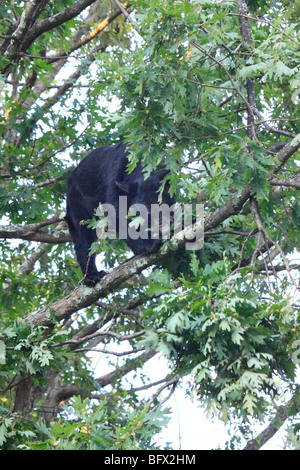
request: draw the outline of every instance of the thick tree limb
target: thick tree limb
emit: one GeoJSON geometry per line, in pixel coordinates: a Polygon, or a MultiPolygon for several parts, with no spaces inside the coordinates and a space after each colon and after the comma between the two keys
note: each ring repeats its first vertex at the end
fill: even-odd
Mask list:
{"type": "Polygon", "coordinates": [[[28,1],[18,22],[16,28],[12,34],[6,37],[6,39],[11,39],[5,52],[5,43],[2,46],[2,52],[4,52],[6,57],[12,58],[18,49],[21,49],[24,40],[29,30],[37,19],[39,15],[44,11],[50,0],[32,0],[28,1]]]}
{"type": "MultiPolygon", "coordinates": [[[[26,6],[24,10],[19,23],[16,29],[12,34],[13,40],[2,46],[2,51],[5,55],[5,57],[11,61],[18,59],[21,53],[25,52],[37,37],[46,32],[66,22],[75,17],[96,0],[79,0],[69,7],[53,16],[39,21],[38,18],[49,2],[49,0],[31,0],[26,6]]],[[[11,64],[8,64],[1,72],[8,74],[11,69],[11,64]]]]}
{"type": "MultiPolygon", "coordinates": [[[[23,88],[27,90],[32,87],[34,94],[40,96],[49,89],[48,81],[52,83],[55,78],[67,62],[73,52],[79,49],[85,45],[98,35],[122,13],[120,9],[116,9],[106,18],[96,25],[93,31],[86,34],[83,39],[78,40],[78,31],[74,34],[70,41],[72,45],[68,51],[62,50],[54,57],[43,58],[49,63],[53,64],[53,69],[48,74],[48,80],[40,79],[36,82],[37,76],[35,72],[26,82],[23,88]]],[[[66,78],[53,96],[48,97],[41,109],[46,112],[61,99],[70,88],[74,86],[83,73],[83,68],[79,66],[73,74],[66,78]]],[[[106,45],[98,45],[94,50],[88,54],[87,61],[89,65],[96,59],[95,54],[106,49],[106,45]]],[[[35,99],[33,96],[26,94],[27,97],[23,103],[24,107],[29,110],[35,104],[35,99]]],[[[22,137],[18,136],[15,131],[10,138],[10,142],[18,149],[22,141],[22,137]]],[[[91,8],[86,20],[88,25],[97,21],[97,16],[93,8],[91,8]]],[[[126,3],[124,7],[128,9],[130,5],[126,3]]],[[[7,124],[9,127],[9,120],[7,124]]]]}
{"type": "MultiPolygon", "coordinates": [[[[56,231],[56,233],[50,233],[42,230],[41,227],[44,226],[38,223],[22,226],[24,225],[4,225],[0,226],[0,238],[5,239],[21,239],[31,241],[35,241],[45,243],[55,244],[60,243],[65,243],[71,241],[71,238],[68,232],[56,231]]],[[[53,221],[51,223],[59,222],[62,220],[58,218],[53,218],[53,221]]]]}
{"type": "Polygon", "coordinates": [[[35,40],[39,36],[44,33],[55,28],[79,15],[82,11],[95,2],[97,0],[78,0],[64,10],[52,16],[38,21],[35,26],[31,34],[31,42],[35,40]]]}
{"type": "MultiPolygon", "coordinates": [[[[132,276],[141,272],[158,261],[168,256],[174,251],[184,249],[185,242],[190,242],[193,233],[200,228],[204,221],[200,221],[195,224],[188,227],[175,236],[160,250],[156,253],[149,255],[138,255],[128,260],[108,274],[93,288],[88,288],[84,286],[80,286],[67,296],[59,300],[54,303],[28,315],[23,320],[29,325],[50,325],[54,322],[68,318],[75,312],[92,304],[100,298],[115,290],[121,284],[132,276]]],[[[212,214],[208,216],[204,224],[205,229],[209,230],[217,226],[225,220],[233,215],[238,214],[243,206],[250,196],[251,192],[251,188],[246,188],[241,194],[230,199],[227,203],[212,214]]]]}
{"type": "Polygon", "coordinates": [[[295,178],[290,180],[282,179],[278,179],[274,178],[270,180],[270,184],[273,186],[283,186],[290,187],[298,189],[300,189],[300,178],[299,176],[295,178]]]}
{"type": "Polygon", "coordinates": [[[276,158],[278,159],[280,163],[277,167],[274,172],[275,174],[278,173],[285,164],[290,157],[300,148],[300,134],[298,134],[289,142],[288,142],[286,146],[276,154],[276,158]]]}
{"type": "Polygon", "coordinates": [[[246,446],[243,450],[258,450],[276,434],[282,426],[288,417],[291,409],[294,405],[299,411],[300,407],[300,387],[298,386],[294,395],[285,405],[279,407],[273,419],[266,429],[259,434],[256,438],[248,442],[246,446]]]}
{"type": "Polygon", "coordinates": [[[60,410],[60,405],[66,400],[72,397],[72,396],[80,394],[80,390],[77,386],[72,384],[62,385],[60,382],[60,375],[54,370],[49,370],[48,373],[48,383],[47,394],[44,403],[40,408],[41,417],[46,421],[52,421],[60,410]]]}
{"type": "MultiPolygon", "coordinates": [[[[13,61],[18,58],[21,51],[25,51],[28,47],[28,41],[26,41],[29,32],[33,26],[35,22],[39,16],[45,9],[50,0],[32,0],[27,2],[19,21],[15,29],[12,33],[9,40],[4,41],[1,47],[1,51],[4,55],[9,61],[13,61]]],[[[4,69],[0,71],[7,74],[11,71],[11,63],[4,67],[4,69]]]]}

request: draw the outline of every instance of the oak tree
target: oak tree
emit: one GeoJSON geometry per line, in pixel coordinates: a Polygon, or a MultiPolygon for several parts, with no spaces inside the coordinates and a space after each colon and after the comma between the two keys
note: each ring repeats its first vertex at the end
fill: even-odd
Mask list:
{"type": "Polygon", "coordinates": [[[196,395],[198,403],[230,425],[229,448],[259,449],[287,422],[287,444],[294,448],[300,445],[296,417],[300,407],[297,368],[300,354],[298,260],[300,217],[298,193],[300,186],[298,157],[300,145],[298,112],[300,83],[298,26],[299,2],[256,0],[227,0],[222,2],[203,0],[133,0],[122,4],[116,0],[2,1],[0,7],[0,79],[1,113],[0,201],[1,215],[0,238],[0,364],[0,444],[3,449],[155,449],[155,435],[165,423],[164,404],[185,377],[189,377],[188,393],[196,395]],[[191,227],[184,227],[155,254],[132,256],[121,240],[103,241],[98,245],[102,265],[109,273],[93,288],[84,287],[64,220],[67,175],[92,148],[122,141],[131,142],[129,172],[140,159],[146,176],[164,159],[170,173],[170,186],[178,202],[204,205],[204,219],[193,224],[203,224],[205,242],[200,250],[185,250],[191,227]],[[169,361],[169,374],[155,381],[146,373],[149,361],[162,356],[169,361]],[[265,429],[256,436],[255,422],[265,422],[265,429]],[[94,357],[100,363],[94,373],[94,357]]]}

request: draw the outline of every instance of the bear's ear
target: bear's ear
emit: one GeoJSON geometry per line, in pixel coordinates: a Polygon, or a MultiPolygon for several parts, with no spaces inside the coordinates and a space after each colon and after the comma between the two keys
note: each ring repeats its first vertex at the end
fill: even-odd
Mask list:
{"type": "Polygon", "coordinates": [[[136,193],[138,184],[136,183],[132,183],[115,181],[116,186],[119,188],[122,193],[128,194],[132,194],[136,193]]]}

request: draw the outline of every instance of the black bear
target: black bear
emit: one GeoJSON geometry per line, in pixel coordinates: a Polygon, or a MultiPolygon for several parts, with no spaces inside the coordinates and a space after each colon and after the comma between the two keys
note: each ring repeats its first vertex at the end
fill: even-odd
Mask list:
{"type": "MultiPolygon", "coordinates": [[[[95,254],[90,255],[89,251],[91,244],[98,239],[96,230],[88,227],[80,222],[92,219],[99,204],[110,204],[116,210],[116,232],[119,236],[121,222],[119,216],[120,202],[120,196],[126,196],[127,207],[137,204],[141,204],[146,207],[148,220],[150,224],[151,204],[158,204],[158,193],[162,183],[168,172],[161,164],[145,181],[142,170],[140,162],[130,174],[125,170],[128,164],[128,151],[126,145],[122,143],[115,146],[107,146],[95,149],[85,157],[71,173],[68,179],[67,208],[65,219],[67,222],[75,250],[77,259],[84,277],[84,285],[93,286],[105,275],[104,271],[98,271],[95,262],[95,254]]],[[[128,246],[135,254],[144,253],[151,253],[157,250],[162,242],[161,234],[152,238],[150,230],[148,236],[131,238],[127,236],[125,240],[128,246]]],[[[169,192],[169,184],[166,180],[162,196],[162,203],[171,206],[174,201],[169,192]]],[[[129,222],[126,212],[125,217],[127,227],[129,222]]]]}

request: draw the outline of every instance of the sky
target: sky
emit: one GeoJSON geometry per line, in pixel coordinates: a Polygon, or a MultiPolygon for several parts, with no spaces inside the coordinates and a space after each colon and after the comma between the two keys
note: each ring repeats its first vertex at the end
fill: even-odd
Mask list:
{"type": "MultiPolygon", "coordinates": [[[[171,408],[170,419],[169,423],[159,434],[155,436],[155,441],[160,448],[164,449],[168,442],[170,448],[174,450],[224,450],[226,446],[226,442],[230,439],[228,432],[228,427],[219,419],[208,417],[206,415],[205,409],[200,406],[201,404],[200,400],[193,402],[189,395],[187,397],[183,387],[178,386],[171,398],[165,403],[165,407],[171,408]]],[[[169,373],[168,362],[163,356],[155,356],[143,367],[143,375],[147,374],[149,378],[149,383],[155,382],[164,378],[169,373]]],[[[101,377],[115,368],[108,364],[108,357],[103,354],[99,355],[92,354],[94,372],[96,377],[101,377]]],[[[283,450],[285,443],[285,431],[283,427],[261,450],[283,450]]],[[[127,374],[124,380],[124,389],[139,387],[143,385],[139,377],[139,370],[127,374]]],[[[255,424],[253,434],[242,443],[242,447],[246,446],[247,441],[256,436],[268,426],[267,422],[260,425],[255,424]]],[[[138,393],[150,398],[157,390],[159,386],[138,393]]],[[[169,393],[170,389],[165,389],[160,396],[160,401],[165,398],[169,393]]],[[[116,348],[110,347],[111,350],[119,350],[120,346],[128,351],[128,345],[116,346],[116,348]]],[[[188,384],[188,377],[183,382],[183,386],[188,384]]]]}

